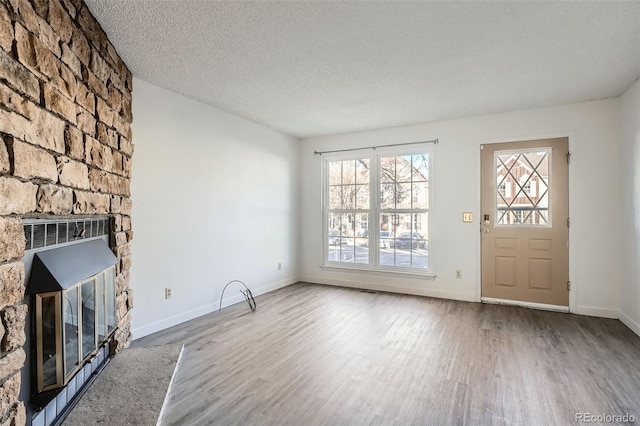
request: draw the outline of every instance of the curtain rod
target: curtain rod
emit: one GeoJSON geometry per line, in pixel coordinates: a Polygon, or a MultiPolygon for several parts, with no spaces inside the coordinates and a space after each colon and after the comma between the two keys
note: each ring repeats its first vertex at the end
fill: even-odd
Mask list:
{"type": "Polygon", "coordinates": [[[388,147],[405,146],[421,144],[425,144],[429,143],[438,144],[439,140],[435,139],[433,140],[415,142],[396,144],[380,145],[368,147],[356,148],[336,150],[322,151],[314,151],[314,155],[319,155],[331,153],[346,152],[362,150],[371,149],[384,148],[388,147]]]}

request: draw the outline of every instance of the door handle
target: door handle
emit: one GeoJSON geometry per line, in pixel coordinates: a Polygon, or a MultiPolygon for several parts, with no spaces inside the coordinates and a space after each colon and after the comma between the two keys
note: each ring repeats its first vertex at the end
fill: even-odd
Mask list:
{"type": "Polygon", "coordinates": [[[483,224],[481,228],[481,232],[484,233],[489,233],[490,231],[491,222],[490,221],[490,215],[488,214],[484,214],[483,220],[483,224]]]}

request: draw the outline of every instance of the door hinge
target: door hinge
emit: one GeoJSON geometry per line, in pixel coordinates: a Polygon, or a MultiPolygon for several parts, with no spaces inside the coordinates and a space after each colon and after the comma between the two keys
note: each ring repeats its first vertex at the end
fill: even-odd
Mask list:
{"type": "Polygon", "coordinates": [[[570,290],[570,281],[567,281],[567,290],[570,290]]]}
{"type": "Polygon", "coordinates": [[[571,159],[571,155],[573,155],[569,152],[567,152],[567,164],[570,164],[571,159]]]}
{"type": "Polygon", "coordinates": [[[567,226],[569,229],[570,225],[570,218],[567,218],[567,226]]]}

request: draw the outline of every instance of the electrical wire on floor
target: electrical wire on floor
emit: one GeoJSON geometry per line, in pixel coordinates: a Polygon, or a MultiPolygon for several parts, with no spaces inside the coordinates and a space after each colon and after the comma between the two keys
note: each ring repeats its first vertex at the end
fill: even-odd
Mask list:
{"type": "Polygon", "coordinates": [[[251,291],[243,281],[237,280],[233,280],[226,284],[222,291],[220,299],[219,311],[221,311],[222,302],[224,293],[227,287],[231,284],[235,282],[242,284],[246,290],[240,290],[249,306],[252,311],[255,311],[257,307],[256,303],[251,291]]]}

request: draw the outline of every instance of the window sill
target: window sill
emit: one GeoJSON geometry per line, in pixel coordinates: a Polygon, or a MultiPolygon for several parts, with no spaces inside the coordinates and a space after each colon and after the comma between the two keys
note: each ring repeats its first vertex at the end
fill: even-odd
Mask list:
{"type": "Polygon", "coordinates": [[[374,269],[364,266],[348,266],[326,265],[321,265],[320,267],[322,271],[345,272],[351,272],[364,273],[374,275],[392,276],[394,277],[407,278],[431,280],[435,280],[438,275],[430,272],[415,272],[403,270],[396,270],[374,269]]]}

